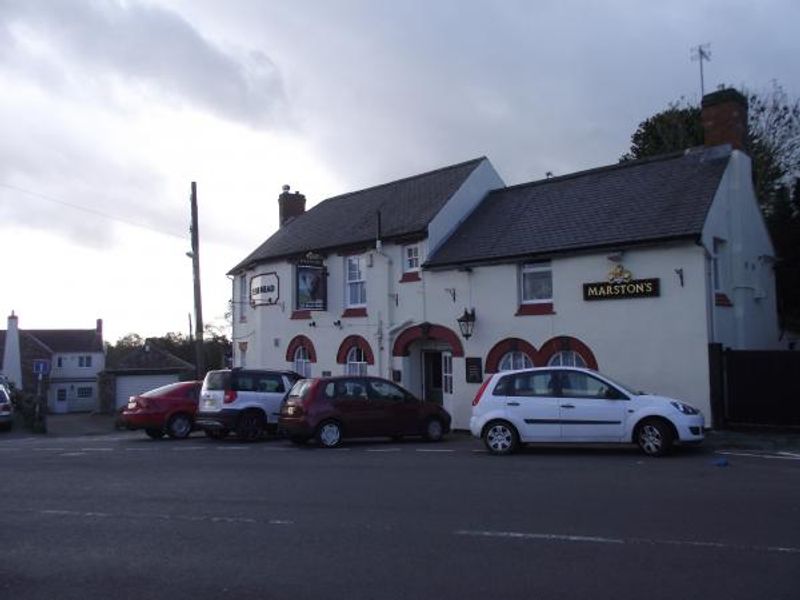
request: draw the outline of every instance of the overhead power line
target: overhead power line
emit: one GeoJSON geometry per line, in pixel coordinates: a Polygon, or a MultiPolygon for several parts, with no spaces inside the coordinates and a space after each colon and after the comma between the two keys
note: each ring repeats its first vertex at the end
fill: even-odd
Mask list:
{"type": "Polygon", "coordinates": [[[81,211],[130,226],[144,229],[164,235],[185,240],[187,236],[149,225],[132,221],[94,209],[64,201],[44,194],[5,183],[0,182],[0,186],[12,190],[58,204],[70,208],[81,211]]]}

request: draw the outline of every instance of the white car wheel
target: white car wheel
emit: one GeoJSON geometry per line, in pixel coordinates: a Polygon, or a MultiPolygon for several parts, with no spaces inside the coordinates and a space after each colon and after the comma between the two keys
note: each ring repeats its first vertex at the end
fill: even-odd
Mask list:
{"type": "Polygon", "coordinates": [[[509,423],[502,421],[496,421],[489,424],[484,431],[483,438],[485,445],[490,453],[498,455],[504,455],[513,453],[517,448],[519,444],[519,438],[516,429],[509,423]]]}

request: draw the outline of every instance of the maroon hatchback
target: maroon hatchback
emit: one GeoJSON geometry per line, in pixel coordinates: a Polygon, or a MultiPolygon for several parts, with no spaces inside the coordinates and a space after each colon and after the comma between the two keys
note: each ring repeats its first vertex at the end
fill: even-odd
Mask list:
{"type": "Polygon", "coordinates": [[[440,405],[420,400],[404,389],[390,381],[381,378],[360,376],[341,376],[304,379],[294,384],[282,406],[279,421],[279,427],[293,443],[302,444],[315,437],[322,447],[330,448],[338,446],[344,438],[384,437],[399,439],[405,436],[421,436],[430,441],[439,441],[450,431],[451,417],[440,405]]]}
{"type": "Polygon", "coordinates": [[[169,384],[130,398],[120,417],[121,425],[128,429],[144,429],[147,435],[154,439],[159,439],[166,433],[170,438],[179,439],[187,437],[194,427],[194,419],[197,411],[199,394],[202,386],[202,381],[187,381],[169,384]]]}

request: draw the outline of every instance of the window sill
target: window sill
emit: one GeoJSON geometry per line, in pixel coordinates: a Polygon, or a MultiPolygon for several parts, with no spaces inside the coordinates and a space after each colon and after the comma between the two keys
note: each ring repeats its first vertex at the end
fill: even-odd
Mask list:
{"type": "Polygon", "coordinates": [[[404,273],[402,277],[399,281],[399,283],[416,282],[421,281],[420,273],[415,271],[413,272],[408,272],[404,273]]]}
{"type": "Polygon", "coordinates": [[[310,310],[296,310],[292,312],[290,319],[293,320],[308,320],[312,318],[310,310]]]}
{"type": "Polygon", "coordinates": [[[733,304],[729,297],[724,293],[717,292],[715,295],[715,305],[725,307],[733,307],[733,304]]]}
{"type": "Polygon", "coordinates": [[[549,315],[556,314],[553,308],[553,302],[547,303],[525,304],[519,305],[518,309],[514,316],[528,316],[549,315]]]}
{"type": "Polygon", "coordinates": [[[364,318],[368,316],[366,307],[361,307],[357,308],[348,308],[342,313],[341,318],[364,318]]]}

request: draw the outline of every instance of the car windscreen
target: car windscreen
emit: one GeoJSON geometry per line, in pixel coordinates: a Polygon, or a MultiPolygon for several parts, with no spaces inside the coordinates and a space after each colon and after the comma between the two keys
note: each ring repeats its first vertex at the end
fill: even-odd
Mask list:
{"type": "Polygon", "coordinates": [[[224,391],[230,388],[230,371],[212,371],[207,373],[204,383],[205,389],[211,391],[224,391]]]}

